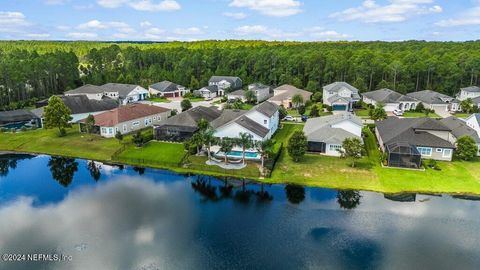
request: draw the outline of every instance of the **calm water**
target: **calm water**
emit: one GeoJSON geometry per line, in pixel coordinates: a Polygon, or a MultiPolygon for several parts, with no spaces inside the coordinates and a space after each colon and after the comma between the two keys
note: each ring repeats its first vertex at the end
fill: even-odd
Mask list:
{"type": "Polygon", "coordinates": [[[243,185],[238,181],[230,182],[234,188],[215,178],[179,175],[164,171],[114,167],[97,163],[44,156],[4,156],[0,161],[0,253],[59,253],[72,256],[71,262],[15,263],[0,262],[0,269],[135,269],[463,269],[478,269],[480,264],[480,202],[471,197],[456,198],[413,194],[386,195],[378,193],[347,191],[279,185],[272,186],[252,184],[243,185]]]}

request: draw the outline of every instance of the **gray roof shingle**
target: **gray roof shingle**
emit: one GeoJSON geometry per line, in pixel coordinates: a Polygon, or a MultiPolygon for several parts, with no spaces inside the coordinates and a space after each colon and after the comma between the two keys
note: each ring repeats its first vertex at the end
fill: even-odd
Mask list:
{"type": "Polygon", "coordinates": [[[163,82],[159,82],[149,86],[151,87],[149,88],[162,92],[172,92],[177,91],[180,85],[174,83],[169,81],[161,81],[163,82]]]}
{"type": "Polygon", "coordinates": [[[252,120],[244,115],[241,116],[235,120],[235,123],[258,135],[263,138],[264,137],[269,133],[269,129],[263,126],[252,120]]]}
{"type": "Polygon", "coordinates": [[[345,139],[353,137],[361,139],[361,138],[354,134],[346,130],[339,128],[335,128],[331,126],[340,123],[344,121],[349,121],[359,126],[362,126],[362,120],[356,116],[352,114],[348,113],[341,113],[339,114],[333,115],[308,119],[305,125],[303,130],[309,141],[341,144],[345,139]]]}
{"type": "Polygon", "coordinates": [[[471,92],[480,92],[480,87],[476,86],[471,86],[469,87],[461,88],[462,91],[471,92]]]}
{"type": "Polygon", "coordinates": [[[426,104],[448,104],[454,102],[458,102],[457,100],[452,97],[443,94],[430,90],[425,90],[421,91],[409,93],[408,92],[407,96],[413,98],[426,104]]]}
{"type": "Polygon", "coordinates": [[[386,103],[396,103],[402,101],[414,101],[414,99],[410,97],[404,95],[390,89],[382,88],[384,89],[381,89],[364,93],[362,95],[377,102],[386,103]]]}
{"type": "Polygon", "coordinates": [[[76,94],[103,94],[105,91],[105,89],[100,86],[93,85],[89,84],[85,84],[87,85],[84,85],[72,90],[66,91],[65,94],[69,94],[73,95],[76,94]]]}
{"type": "Polygon", "coordinates": [[[480,144],[480,138],[476,131],[470,127],[462,120],[454,116],[449,116],[451,117],[445,118],[440,120],[443,124],[452,130],[452,133],[457,139],[463,136],[470,136],[476,143],[480,144]]]}
{"type": "Polygon", "coordinates": [[[205,119],[206,121],[211,122],[218,118],[222,112],[215,108],[202,106],[198,106],[186,111],[171,117],[161,122],[158,126],[163,126],[167,125],[176,126],[182,126],[196,128],[198,123],[201,119],[205,119]]]}
{"type": "Polygon", "coordinates": [[[125,99],[128,95],[131,92],[137,87],[140,85],[127,84],[115,83],[108,83],[101,86],[108,92],[118,92],[121,99],[125,99]]]}
{"type": "Polygon", "coordinates": [[[279,106],[277,104],[267,101],[266,101],[262,103],[258,105],[257,105],[253,108],[252,109],[256,110],[261,113],[269,117],[271,117],[279,110],[279,106]]]}
{"type": "Polygon", "coordinates": [[[38,117],[33,113],[29,111],[25,110],[14,110],[12,111],[0,111],[0,124],[4,124],[16,122],[20,122],[29,121],[38,117]]]}

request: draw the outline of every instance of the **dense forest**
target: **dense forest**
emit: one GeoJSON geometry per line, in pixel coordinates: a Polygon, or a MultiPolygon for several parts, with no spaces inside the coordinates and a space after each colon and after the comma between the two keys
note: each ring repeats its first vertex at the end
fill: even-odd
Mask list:
{"type": "Polygon", "coordinates": [[[323,85],[336,81],[347,81],[363,91],[367,91],[387,87],[403,93],[427,89],[435,90],[452,96],[462,87],[479,84],[480,62],[480,42],[427,42],[417,41],[395,42],[318,42],[312,43],[248,41],[216,41],[157,43],[59,42],[22,41],[0,41],[0,106],[5,109],[25,106],[33,100],[58,94],[86,83],[101,84],[108,82],[135,83],[145,86],[163,80],[169,80],[195,89],[206,84],[211,74],[240,76],[245,83],[260,82],[275,86],[288,83],[313,92],[320,90],[323,85]]]}

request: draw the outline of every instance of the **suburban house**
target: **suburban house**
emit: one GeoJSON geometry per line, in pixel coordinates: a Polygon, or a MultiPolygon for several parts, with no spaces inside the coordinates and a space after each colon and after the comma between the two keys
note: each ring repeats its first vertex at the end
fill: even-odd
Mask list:
{"type": "Polygon", "coordinates": [[[480,113],[475,113],[465,119],[466,124],[477,132],[479,135],[480,137],[480,113]]]}
{"type": "Polygon", "coordinates": [[[460,110],[459,101],[452,97],[430,90],[424,90],[422,91],[408,93],[407,96],[412,98],[422,103],[426,108],[435,110],[437,112],[454,112],[460,110]]]}
{"type": "Polygon", "coordinates": [[[279,107],[275,104],[267,101],[257,105],[248,111],[242,110],[224,110],[217,120],[212,121],[211,125],[215,130],[214,136],[220,138],[239,138],[240,133],[246,133],[251,135],[254,141],[262,141],[271,138],[278,128],[279,122],[279,107]]]}
{"type": "Polygon", "coordinates": [[[29,111],[19,109],[21,110],[4,111],[0,111],[0,128],[13,129],[19,129],[23,127],[41,127],[41,122],[40,118],[33,113],[29,111]]]}
{"type": "MultiPolygon", "coordinates": [[[[60,96],[65,105],[70,109],[72,118],[71,123],[75,123],[86,118],[91,114],[94,115],[110,110],[117,108],[118,104],[116,100],[106,97],[100,100],[94,99],[90,99],[85,95],[74,95],[72,96],[60,96]]],[[[31,111],[41,119],[43,119],[43,115],[44,109],[48,104],[49,99],[45,99],[36,103],[36,109],[31,111]]]]}
{"type": "Polygon", "coordinates": [[[406,111],[415,109],[419,102],[412,98],[389,89],[384,88],[384,89],[377,90],[368,92],[362,94],[362,99],[366,104],[370,104],[374,106],[378,104],[383,104],[384,108],[386,112],[392,112],[395,110],[402,110],[406,111]]]}
{"type": "Polygon", "coordinates": [[[218,96],[218,91],[219,93],[218,87],[214,85],[210,86],[204,87],[198,90],[194,90],[193,93],[196,97],[197,96],[207,99],[205,100],[208,100],[212,99],[218,96]]]}
{"type": "Polygon", "coordinates": [[[480,96],[480,87],[476,86],[469,86],[471,87],[461,88],[459,93],[456,96],[458,100],[462,101],[470,98],[471,99],[479,98],[480,96]]]}
{"type": "Polygon", "coordinates": [[[154,139],[162,141],[174,141],[179,142],[187,140],[198,130],[198,123],[202,118],[210,123],[221,115],[221,111],[214,106],[210,107],[198,106],[164,120],[154,126],[154,139]]]}
{"type": "Polygon", "coordinates": [[[360,97],[358,89],[345,82],[334,82],[334,83],[327,85],[323,87],[323,103],[326,105],[331,106],[333,111],[352,111],[354,103],[360,101],[360,97]]]}
{"type": "MultiPolygon", "coordinates": [[[[114,137],[117,132],[125,134],[146,128],[158,124],[170,116],[171,110],[165,108],[152,105],[140,104],[131,104],[126,106],[122,106],[96,115],[94,116],[95,120],[94,132],[99,134],[104,137],[109,138],[114,137]]],[[[85,119],[80,121],[80,130],[85,131],[85,119]]]]}
{"type": "Polygon", "coordinates": [[[71,96],[82,95],[87,96],[88,99],[95,100],[101,100],[104,96],[114,99],[118,99],[119,97],[118,98],[119,92],[115,91],[110,92],[101,86],[91,85],[92,84],[87,84],[72,90],[67,91],[63,94],[66,96],[71,96]]]}
{"type": "Polygon", "coordinates": [[[375,132],[381,148],[388,156],[388,165],[394,167],[420,168],[421,164],[421,158],[438,160],[451,161],[453,156],[455,137],[452,133],[451,129],[438,120],[429,118],[404,118],[390,117],[382,121],[377,122],[375,132]]]}
{"type": "Polygon", "coordinates": [[[478,98],[473,98],[472,101],[472,103],[478,107],[480,107],[480,97],[476,97],[478,98]]]}
{"type": "Polygon", "coordinates": [[[219,96],[223,96],[226,90],[234,91],[242,88],[243,84],[242,80],[238,77],[228,76],[212,76],[209,80],[208,86],[217,86],[218,88],[218,94],[219,96]]]}
{"type": "Polygon", "coordinates": [[[245,95],[245,91],[240,89],[227,94],[227,99],[229,102],[233,102],[239,100],[237,101],[245,102],[247,101],[245,95]]]}
{"type": "Polygon", "coordinates": [[[310,100],[312,95],[312,93],[295,87],[294,86],[285,84],[281,86],[274,89],[274,96],[268,99],[269,102],[277,104],[278,106],[282,106],[287,109],[295,107],[292,101],[293,96],[297,95],[298,94],[302,96],[304,100],[305,101],[310,100]]]}
{"type": "Polygon", "coordinates": [[[445,118],[440,120],[443,124],[452,130],[452,134],[455,138],[455,141],[459,139],[460,137],[467,136],[471,137],[476,143],[478,148],[478,152],[477,155],[480,156],[480,137],[479,133],[475,130],[473,128],[469,127],[465,121],[454,116],[449,116],[451,117],[445,118]]]}
{"type": "Polygon", "coordinates": [[[248,90],[253,91],[255,95],[257,104],[258,103],[260,103],[267,100],[267,99],[271,97],[271,95],[273,92],[272,87],[259,83],[255,83],[253,84],[248,85],[248,90]]]}
{"type": "Polygon", "coordinates": [[[185,94],[189,92],[189,90],[185,87],[174,83],[169,81],[162,81],[149,86],[149,91],[150,95],[154,96],[158,96],[162,97],[171,98],[184,96],[185,94]]]}
{"type": "Polygon", "coordinates": [[[105,93],[118,93],[118,98],[121,104],[125,105],[129,103],[141,101],[147,99],[150,93],[144,88],[138,85],[128,84],[112,83],[108,83],[101,86],[105,89],[105,93]]]}
{"type": "Polygon", "coordinates": [[[345,139],[350,138],[359,138],[362,142],[362,129],[363,127],[362,120],[353,114],[346,112],[338,114],[308,119],[303,130],[307,138],[308,144],[307,151],[312,152],[319,153],[330,156],[341,156],[340,150],[342,150],[342,144],[345,139]]]}

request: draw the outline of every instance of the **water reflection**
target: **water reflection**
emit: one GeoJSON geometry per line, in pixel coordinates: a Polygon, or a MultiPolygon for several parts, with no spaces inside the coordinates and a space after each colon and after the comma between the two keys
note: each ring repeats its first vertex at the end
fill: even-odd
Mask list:
{"type": "Polygon", "coordinates": [[[385,193],[384,196],[384,198],[392,201],[401,202],[415,202],[416,200],[416,194],[414,193],[385,193]]]}
{"type": "Polygon", "coordinates": [[[298,204],[302,202],[305,198],[305,188],[302,186],[289,184],[285,186],[285,190],[288,201],[293,204],[298,204]]]}
{"type": "Polygon", "coordinates": [[[67,187],[71,184],[75,173],[78,169],[78,162],[75,161],[75,159],[62,157],[51,157],[48,163],[52,176],[52,178],[59,182],[62,186],[67,187]]]}
{"type": "Polygon", "coordinates": [[[346,209],[353,209],[357,207],[360,203],[361,196],[359,191],[347,190],[341,190],[343,191],[338,191],[337,196],[337,202],[341,208],[346,209]]]}
{"type": "Polygon", "coordinates": [[[96,182],[100,179],[101,175],[101,164],[94,161],[89,161],[87,165],[88,171],[89,169],[90,174],[92,177],[96,182]]]}
{"type": "Polygon", "coordinates": [[[25,155],[21,154],[17,155],[12,155],[6,154],[8,155],[0,155],[0,176],[7,176],[10,170],[11,169],[15,169],[17,166],[18,161],[26,159],[30,159],[34,157],[35,156],[29,155],[25,155]]]}

